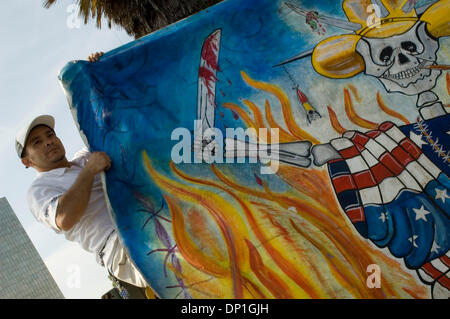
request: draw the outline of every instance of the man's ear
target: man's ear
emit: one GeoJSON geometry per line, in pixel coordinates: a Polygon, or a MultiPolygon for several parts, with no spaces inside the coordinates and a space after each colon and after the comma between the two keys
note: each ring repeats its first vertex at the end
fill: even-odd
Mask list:
{"type": "Polygon", "coordinates": [[[24,158],[21,158],[22,163],[24,164],[26,168],[28,168],[32,166],[32,162],[26,157],[22,157],[24,158]]]}

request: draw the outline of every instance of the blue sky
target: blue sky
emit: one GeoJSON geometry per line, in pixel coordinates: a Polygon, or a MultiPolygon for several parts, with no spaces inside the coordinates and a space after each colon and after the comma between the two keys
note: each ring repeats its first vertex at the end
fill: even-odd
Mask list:
{"type": "Polygon", "coordinates": [[[63,91],[57,77],[59,71],[68,61],[86,59],[89,54],[96,51],[107,51],[134,40],[123,31],[116,27],[109,29],[105,23],[100,31],[92,20],[85,26],[82,22],[78,29],[75,23],[78,11],[71,11],[74,1],[61,1],[50,9],[42,8],[42,1],[16,0],[0,2],[0,33],[3,40],[0,53],[0,153],[2,154],[0,176],[0,197],[6,197],[66,298],[97,298],[113,287],[106,276],[106,270],[95,263],[94,256],[84,251],[75,244],[66,241],[63,235],[56,235],[53,231],[36,221],[29,210],[26,201],[26,192],[36,173],[33,169],[25,169],[14,151],[14,137],[18,129],[31,118],[40,114],[52,114],[56,119],[56,131],[63,142],[69,159],[84,145],[76,128],[63,91]]]}

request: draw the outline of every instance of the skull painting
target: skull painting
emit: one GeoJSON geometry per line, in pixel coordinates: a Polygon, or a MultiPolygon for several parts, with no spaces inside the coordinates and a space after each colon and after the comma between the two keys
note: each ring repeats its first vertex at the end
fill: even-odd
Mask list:
{"type": "Polygon", "coordinates": [[[440,43],[427,32],[425,23],[419,21],[407,32],[403,34],[386,38],[371,38],[363,37],[358,43],[356,49],[359,54],[363,57],[365,64],[365,73],[378,78],[389,92],[399,92],[409,95],[416,95],[432,89],[442,71],[424,68],[435,64],[437,58],[436,54],[440,43]]]}

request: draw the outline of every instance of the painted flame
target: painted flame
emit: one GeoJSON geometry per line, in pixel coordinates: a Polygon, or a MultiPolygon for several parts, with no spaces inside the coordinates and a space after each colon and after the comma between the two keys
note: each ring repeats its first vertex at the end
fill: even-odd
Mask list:
{"type": "Polygon", "coordinates": [[[341,135],[347,131],[340,123],[338,119],[336,114],[330,106],[327,107],[331,124],[332,128],[338,133],[341,135]]]}
{"type": "Polygon", "coordinates": [[[353,123],[363,128],[374,130],[378,127],[378,124],[367,120],[359,116],[356,112],[354,108],[350,93],[348,89],[344,88],[344,97],[345,111],[348,117],[352,122],[353,123]]]}
{"type": "Polygon", "coordinates": [[[448,94],[450,95],[450,73],[446,73],[446,85],[448,94]]]}
{"type": "Polygon", "coordinates": [[[297,138],[297,140],[309,140],[314,144],[318,144],[321,142],[315,138],[298,126],[294,118],[290,102],[287,96],[280,88],[275,85],[255,80],[251,78],[243,71],[241,71],[241,75],[244,80],[248,85],[252,87],[266,92],[270,94],[275,96],[280,101],[283,115],[286,122],[289,130],[291,134],[297,138]]]}
{"type": "Polygon", "coordinates": [[[401,114],[387,107],[382,98],[380,92],[377,92],[377,101],[382,111],[391,116],[399,119],[405,123],[406,124],[410,124],[410,122],[401,114]]]}
{"type": "Polygon", "coordinates": [[[403,271],[398,263],[372,248],[367,242],[363,241],[347,223],[334,198],[316,195],[332,192],[331,187],[326,181],[326,173],[321,170],[300,170],[286,166],[281,167],[280,176],[291,185],[297,185],[290,193],[272,191],[267,183],[263,180],[264,192],[257,187],[245,186],[213,165],[211,169],[217,180],[190,176],[171,163],[170,167],[174,177],[181,179],[184,183],[165,176],[153,167],[147,154],[143,152],[143,163],[150,177],[166,193],[164,197],[171,213],[174,238],[183,264],[183,278],[189,291],[194,297],[241,298],[382,298],[424,296],[424,290],[416,284],[412,277],[403,271]],[[391,270],[387,273],[383,272],[387,282],[379,289],[368,289],[365,285],[367,265],[375,263],[391,270]],[[203,219],[204,227],[212,227],[207,223],[214,222],[221,236],[214,236],[207,232],[195,231],[193,226],[186,223],[198,223],[203,219]],[[209,240],[208,246],[219,247],[215,253],[210,249],[201,248],[199,244],[209,240]],[[194,289],[192,282],[201,282],[194,289]],[[195,213],[195,218],[185,217],[195,213]],[[288,210],[294,206],[295,212],[288,210]]]}
{"type": "MultiPolygon", "coordinates": [[[[238,298],[427,298],[427,289],[397,261],[375,248],[367,241],[361,238],[340,208],[327,173],[325,169],[304,169],[281,164],[276,175],[292,188],[287,191],[274,191],[263,177],[252,183],[223,165],[224,172],[214,165],[209,166],[214,177],[192,176],[170,163],[170,179],[154,167],[145,151],[142,155],[144,166],[150,178],[162,190],[172,217],[172,228],[184,274],[176,274],[185,281],[188,291],[193,297],[238,298]],[[367,289],[367,265],[378,264],[384,273],[381,289],[367,289]]],[[[236,103],[223,103],[223,107],[230,109],[241,118],[247,127],[257,128],[279,128],[281,142],[309,140],[316,144],[321,142],[299,127],[294,118],[292,108],[286,95],[278,86],[251,79],[245,72],[241,72],[244,81],[252,87],[276,97],[280,103],[286,129],[282,127],[275,121],[269,101],[265,100],[264,112],[252,101],[243,99],[243,103],[250,113],[236,103]]],[[[344,88],[344,102],[349,119],[360,127],[374,129],[379,125],[359,117],[355,112],[349,91],[344,88]]],[[[340,124],[334,111],[328,107],[333,128],[341,134],[347,130],[340,124]]],[[[383,112],[402,120],[407,120],[386,106],[378,93],[378,102],[383,112]]],[[[357,101],[361,100],[355,87],[349,86],[357,101]]]]}

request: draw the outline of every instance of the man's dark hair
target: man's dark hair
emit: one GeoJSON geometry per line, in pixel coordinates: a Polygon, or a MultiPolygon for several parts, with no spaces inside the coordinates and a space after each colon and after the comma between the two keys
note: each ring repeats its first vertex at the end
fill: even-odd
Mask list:
{"type": "MultiPolygon", "coordinates": [[[[147,34],[198,12],[223,0],[124,0],[98,0],[95,2],[91,1],[78,1],[80,5],[80,13],[84,18],[86,23],[91,17],[96,19],[98,28],[101,28],[101,21],[102,17],[107,17],[109,28],[113,24],[119,25],[124,28],[127,33],[135,38],[141,37],[147,34]]],[[[44,7],[48,8],[58,0],[44,0],[44,7]]]]}

